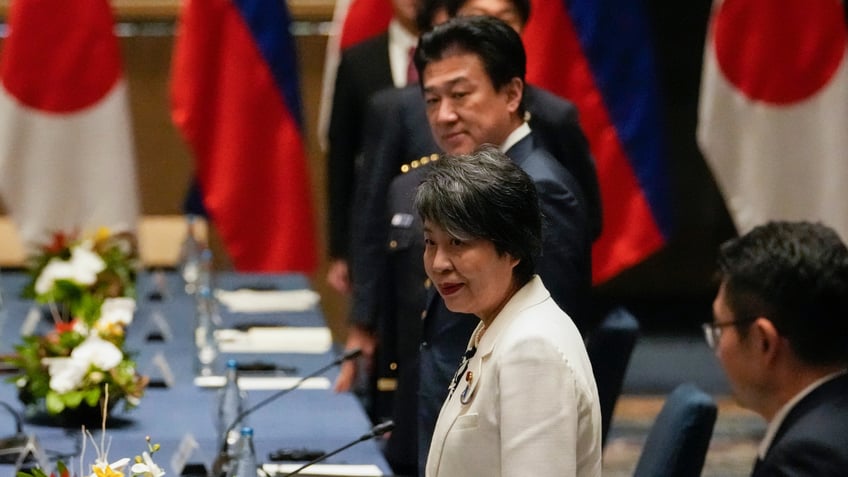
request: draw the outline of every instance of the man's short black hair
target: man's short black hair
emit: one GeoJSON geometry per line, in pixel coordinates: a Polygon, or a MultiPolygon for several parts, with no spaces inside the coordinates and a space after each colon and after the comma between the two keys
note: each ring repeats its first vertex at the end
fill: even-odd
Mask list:
{"type": "MultiPolygon", "coordinates": [[[[531,5],[529,0],[509,0],[515,8],[521,20],[521,24],[525,26],[529,19],[531,11],[531,5]]],[[[457,16],[458,11],[466,4],[468,0],[444,0],[448,16],[453,17],[457,16]]]]}
{"type": "Polygon", "coordinates": [[[474,16],[454,18],[421,35],[414,57],[415,64],[423,85],[423,72],[428,64],[456,53],[470,53],[479,57],[494,87],[498,90],[515,78],[519,78],[524,84],[526,69],[526,54],[520,36],[504,22],[495,18],[486,16],[474,16]]]}
{"type": "Polygon", "coordinates": [[[726,301],[736,320],[748,320],[745,326],[736,326],[744,336],[752,319],[764,317],[770,320],[781,335],[789,341],[798,359],[810,365],[848,364],[848,249],[833,229],[819,223],[801,222],[770,222],[755,228],[743,236],[730,240],[721,246],[718,259],[719,277],[724,286],[726,301]]]}

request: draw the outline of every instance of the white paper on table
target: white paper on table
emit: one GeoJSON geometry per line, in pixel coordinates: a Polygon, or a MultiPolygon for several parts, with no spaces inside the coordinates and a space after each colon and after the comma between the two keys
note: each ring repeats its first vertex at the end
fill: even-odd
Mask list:
{"type": "MultiPolygon", "coordinates": [[[[375,477],[384,475],[376,465],[370,464],[363,464],[359,465],[349,464],[344,465],[338,464],[315,464],[298,473],[302,475],[341,476],[362,477],[375,477]]],[[[279,464],[274,463],[270,464],[263,464],[262,469],[271,476],[280,475],[285,475],[295,470],[304,464],[284,463],[279,464]]]]}
{"type": "Polygon", "coordinates": [[[328,327],[295,327],[284,326],[280,327],[252,327],[245,331],[233,329],[223,329],[214,331],[221,353],[324,353],[330,350],[332,345],[332,336],[328,327]]]}
{"type": "Polygon", "coordinates": [[[312,309],[318,304],[320,297],[318,293],[312,290],[305,289],[291,290],[261,290],[239,289],[234,291],[222,290],[216,290],[215,295],[232,313],[264,313],[282,311],[308,311],[312,309]]]}
{"type": "MultiPolygon", "coordinates": [[[[285,376],[240,376],[238,379],[239,388],[243,390],[276,390],[289,389],[302,379],[301,377],[285,376]]],[[[199,387],[205,387],[212,388],[221,387],[225,384],[226,377],[222,375],[213,375],[211,376],[198,376],[194,378],[194,384],[199,387]]],[[[331,384],[329,379],[325,377],[313,377],[307,379],[299,387],[299,389],[314,389],[325,390],[330,388],[331,384]]]]}

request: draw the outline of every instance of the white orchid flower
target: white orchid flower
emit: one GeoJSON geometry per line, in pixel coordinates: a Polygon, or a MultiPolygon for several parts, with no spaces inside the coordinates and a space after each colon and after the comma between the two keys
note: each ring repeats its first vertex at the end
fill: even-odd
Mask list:
{"type": "Polygon", "coordinates": [[[145,451],[141,455],[143,462],[135,463],[131,468],[132,475],[136,476],[151,477],[160,477],[165,475],[165,473],[153,460],[150,454],[145,451]]]}
{"type": "Polygon", "coordinates": [[[96,282],[97,274],[106,269],[106,264],[99,255],[92,250],[93,244],[89,240],[80,245],[71,249],[71,255],[70,262],[74,270],[75,275],[73,278],[75,282],[85,285],[90,285],[96,282]]]}
{"type": "Polygon", "coordinates": [[[56,258],[51,259],[42,271],[35,283],[35,291],[39,294],[48,293],[58,279],[70,280],[81,285],[90,285],[96,282],[97,274],[106,268],[105,262],[92,249],[93,244],[89,241],[71,249],[71,257],[67,261],[56,258]]]}
{"type": "Polygon", "coordinates": [[[64,357],[60,358],[44,358],[43,361],[48,367],[48,373],[50,377],[49,385],[51,389],[59,393],[64,393],[73,390],[79,386],[88,370],[89,364],[87,361],[73,358],[64,357]]]}
{"type": "Polygon", "coordinates": [[[70,279],[73,275],[72,267],[70,263],[57,258],[53,258],[46,265],[39,275],[35,283],[35,293],[42,294],[48,293],[56,281],[62,279],[70,279]]]}
{"type": "Polygon", "coordinates": [[[115,298],[107,298],[102,305],[101,310],[101,315],[98,324],[104,327],[108,327],[114,324],[128,325],[132,322],[136,304],[134,298],[122,297],[115,298]]]}
{"type": "Polygon", "coordinates": [[[88,337],[78,346],[71,352],[71,357],[96,366],[105,371],[109,371],[118,365],[123,360],[123,352],[111,342],[104,340],[95,334],[88,337]]]}
{"type": "Polygon", "coordinates": [[[104,460],[98,458],[92,466],[92,473],[88,477],[123,477],[123,470],[131,460],[128,458],[123,458],[110,464],[104,460]]]}

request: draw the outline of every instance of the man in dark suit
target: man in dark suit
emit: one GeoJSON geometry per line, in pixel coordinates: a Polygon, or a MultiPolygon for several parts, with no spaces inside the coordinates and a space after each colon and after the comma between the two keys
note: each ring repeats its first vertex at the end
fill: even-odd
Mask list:
{"type": "Polygon", "coordinates": [[[351,208],[362,147],[362,129],[368,100],[375,93],[384,89],[405,86],[410,78],[410,52],[417,41],[417,26],[415,22],[418,0],[392,0],[393,17],[387,32],[353,46],[343,52],[337,69],[328,134],[327,176],[328,198],[328,226],[330,265],[327,276],[328,283],[339,292],[349,293],[348,254],[351,208]]]}
{"type": "Polygon", "coordinates": [[[725,370],[736,398],[742,406],[757,412],[769,422],[752,474],[756,476],[844,476],[848,467],[848,294],[848,249],[833,230],[823,225],[804,222],[770,222],[722,245],[719,255],[720,288],[713,305],[714,321],[704,325],[705,336],[725,370]]]}

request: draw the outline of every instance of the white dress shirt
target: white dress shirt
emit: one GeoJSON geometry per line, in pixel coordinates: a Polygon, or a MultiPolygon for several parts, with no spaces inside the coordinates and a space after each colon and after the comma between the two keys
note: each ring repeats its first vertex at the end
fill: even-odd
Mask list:
{"type": "Polygon", "coordinates": [[[388,45],[389,61],[391,69],[394,86],[399,88],[407,85],[407,73],[410,60],[409,53],[410,49],[417,47],[418,38],[414,35],[402,27],[398,21],[394,19],[389,23],[388,34],[388,45]]]}

